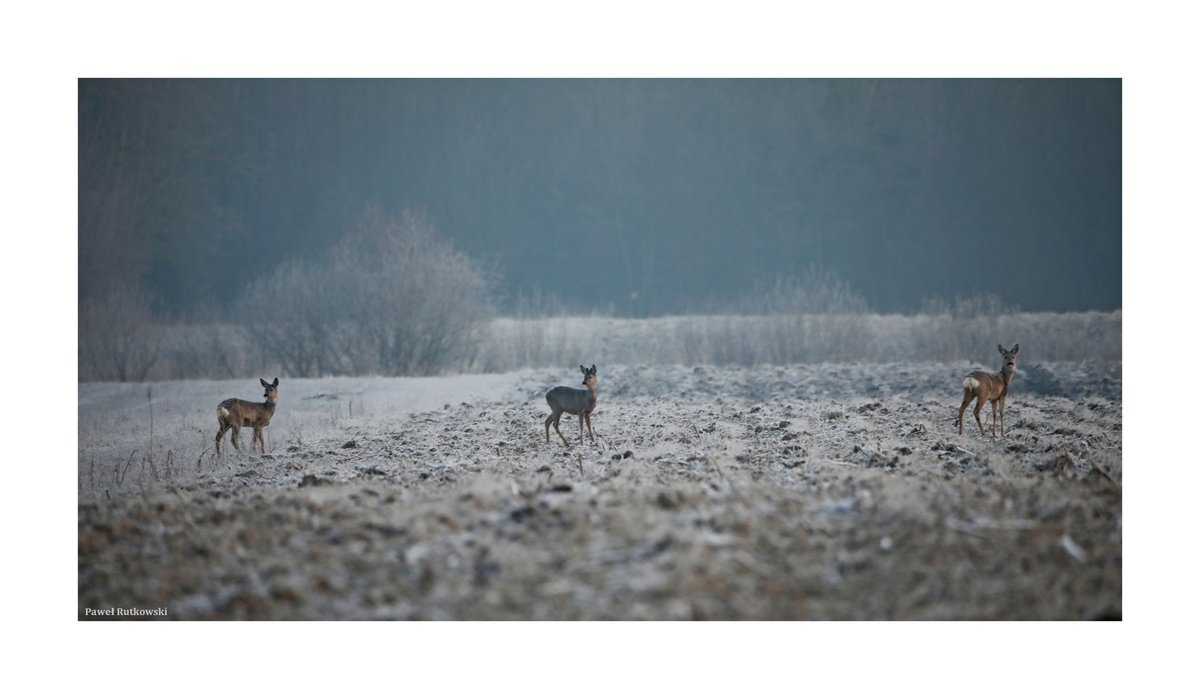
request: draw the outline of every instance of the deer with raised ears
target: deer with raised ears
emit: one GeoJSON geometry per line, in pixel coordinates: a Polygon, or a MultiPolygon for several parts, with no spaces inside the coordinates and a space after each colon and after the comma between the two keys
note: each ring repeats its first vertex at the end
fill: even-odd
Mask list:
{"type": "Polygon", "coordinates": [[[590,420],[590,416],[596,406],[597,396],[597,370],[595,365],[587,369],[581,365],[580,369],[584,376],[582,385],[586,386],[586,390],[562,386],[558,386],[550,390],[545,397],[552,412],[545,422],[547,444],[550,440],[549,431],[552,422],[555,430],[563,441],[565,446],[570,446],[558,427],[563,412],[579,416],[580,434],[580,443],[583,447],[583,428],[586,420],[588,434],[594,444],[595,439],[590,420]]]}
{"type": "Polygon", "coordinates": [[[264,389],[264,403],[256,403],[235,398],[230,398],[223,401],[217,406],[217,415],[219,426],[215,439],[216,452],[219,456],[221,442],[226,431],[232,430],[231,442],[240,453],[239,432],[241,427],[252,427],[254,431],[252,442],[252,448],[255,441],[260,445],[261,453],[265,454],[265,443],[262,430],[270,423],[275,411],[278,398],[278,377],[270,384],[260,377],[260,382],[264,389]]]}
{"type": "Polygon", "coordinates": [[[979,370],[971,372],[963,380],[964,393],[958,416],[959,435],[963,434],[963,415],[970,402],[977,399],[973,412],[982,436],[986,436],[980,417],[983,405],[987,401],[991,401],[993,414],[992,425],[992,437],[996,436],[997,404],[999,408],[999,416],[1000,434],[1004,435],[1004,421],[1005,401],[1016,370],[1016,356],[1019,350],[1019,344],[1015,344],[1011,350],[1006,350],[1002,345],[998,345],[998,350],[1004,357],[1000,374],[979,370]]]}

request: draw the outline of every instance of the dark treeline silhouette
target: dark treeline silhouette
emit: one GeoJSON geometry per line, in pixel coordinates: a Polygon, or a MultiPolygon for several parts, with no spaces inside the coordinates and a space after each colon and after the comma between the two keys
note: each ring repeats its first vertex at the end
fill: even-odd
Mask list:
{"type": "Polygon", "coordinates": [[[1119,80],[106,80],[79,81],[80,301],[120,288],[144,290],[172,317],[208,318],[236,305],[249,285],[285,261],[323,260],[370,209],[391,217],[416,210],[459,249],[500,273],[501,308],[523,295],[550,292],[569,307],[637,316],[711,309],[804,268],[831,269],[878,311],[917,311],[931,298],[993,294],[1024,310],[1112,309],[1121,306],[1121,84],[1119,80]]]}

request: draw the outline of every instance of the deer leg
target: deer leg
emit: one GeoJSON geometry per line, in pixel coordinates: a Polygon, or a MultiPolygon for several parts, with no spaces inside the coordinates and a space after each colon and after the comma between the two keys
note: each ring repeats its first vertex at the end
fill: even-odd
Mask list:
{"type": "Polygon", "coordinates": [[[231,441],[235,448],[240,454],[241,451],[239,437],[240,431],[240,427],[235,424],[230,424],[231,432],[231,441]]]}
{"type": "Polygon", "coordinates": [[[580,439],[581,448],[584,444],[583,438],[584,428],[584,413],[581,411],[578,418],[580,439]]]}
{"type": "Polygon", "coordinates": [[[260,448],[260,453],[265,454],[265,443],[263,439],[263,431],[261,427],[255,426],[254,429],[252,443],[252,449],[254,441],[258,443],[260,448]]]}
{"type": "Polygon", "coordinates": [[[1005,424],[1004,420],[1005,406],[1005,399],[1006,398],[1002,397],[999,402],[999,412],[1000,420],[1001,436],[1004,436],[1005,432],[1005,424]]]}
{"type": "Polygon", "coordinates": [[[982,425],[981,414],[985,400],[982,394],[977,401],[973,410],[973,414],[977,422],[977,424],[980,430],[981,436],[986,436],[986,433],[982,425]]]}
{"type": "Polygon", "coordinates": [[[556,432],[560,437],[563,441],[564,445],[569,447],[569,443],[562,434],[560,429],[560,425],[561,413],[555,414],[554,427],[556,432]]]}
{"type": "Polygon", "coordinates": [[[973,397],[969,390],[965,390],[963,399],[958,414],[958,421],[959,434],[963,435],[963,416],[973,397]]]}
{"type": "Polygon", "coordinates": [[[229,429],[229,425],[223,421],[219,421],[219,429],[215,437],[215,451],[217,455],[220,455],[220,447],[222,439],[225,433],[229,429]]]}
{"type": "Polygon", "coordinates": [[[590,421],[590,412],[585,414],[585,415],[589,437],[594,445],[595,439],[594,435],[590,421]]]}
{"type": "Polygon", "coordinates": [[[992,399],[991,404],[993,414],[992,421],[992,436],[995,437],[996,435],[997,421],[998,421],[997,412],[997,401],[992,399]]]}

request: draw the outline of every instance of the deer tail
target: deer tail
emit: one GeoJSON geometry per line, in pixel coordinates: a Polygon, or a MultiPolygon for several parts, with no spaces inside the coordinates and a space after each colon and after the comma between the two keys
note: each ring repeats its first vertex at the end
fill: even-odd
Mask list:
{"type": "Polygon", "coordinates": [[[972,390],[977,389],[979,385],[979,380],[969,376],[964,379],[963,383],[963,387],[968,390],[972,390]]]}

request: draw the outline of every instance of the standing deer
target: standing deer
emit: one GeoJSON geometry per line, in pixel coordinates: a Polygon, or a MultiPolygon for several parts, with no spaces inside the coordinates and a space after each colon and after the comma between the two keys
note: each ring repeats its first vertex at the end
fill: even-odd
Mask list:
{"type": "Polygon", "coordinates": [[[566,446],[570,446],[558,427],[562,412],[579,415],[580,435],[580,444],[583,445],[583,427],[586,420],[589,437],[594,444],[595,440],[590,421],[590,416],[596,406],[597,396],[597,370],[595,365],[587,369],[581,365],[580,369],[584,377],[582,385],[587,386],[586,390],[562,386],[558,386],[550,390],[545,397],[552,412],[545,422],[547,443],[550,443],[549,430],[551,422],[566,446]]]}
{"type": "Polygon", "coordinates": [[[982,436],[986,436],[981,422],[980,415],[985,401],[991,401],[993,411],[992,436],[995,436],[997,417],[997,402],[999,406],[999,422],[1002,436],[1004,432],[1004,420],[1005,402],[1009,388],[1016,371],[1016,356],[1019,350],[1019,344],[1015,344],[1011,350],[1006,350],[1002,345],[998,345],[998,350],[1004,356],[1002,369],[999,374],[979,370],[971,372],[963,381],[964,393],[958,416],[959,435],[963,434],[963,415],[968,405],[972,400],[977,399],[973,412],[982,436]]]}
{"type": "Polygon", "coordinates": [[[260,446],[261,453],[265,454],[265,444],[262,431],[270,422],[276,409],[279,381],[277,377],[271,384],[260,378],[266,400],[262,403],[256,403],[235,398],[230,398],[223,401],[217,406],[217,415],[219,426],[215,439],[216,452],[219,456],[221,441],[226,431],[232,430],[231,442],[240,453],[239,432],[241,427],[253,427],[254,432],[252,442],[257,441],[260,446]]]}

